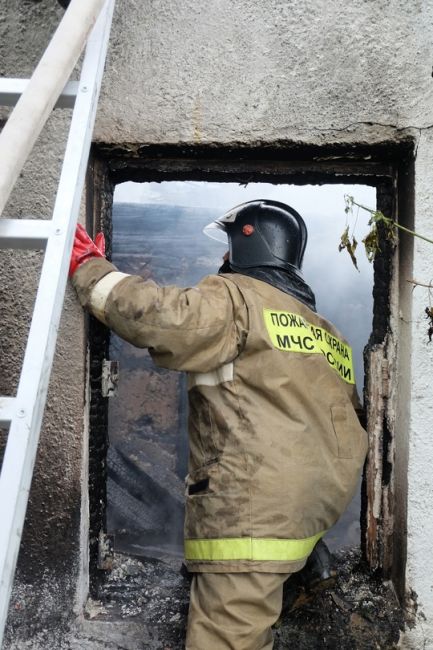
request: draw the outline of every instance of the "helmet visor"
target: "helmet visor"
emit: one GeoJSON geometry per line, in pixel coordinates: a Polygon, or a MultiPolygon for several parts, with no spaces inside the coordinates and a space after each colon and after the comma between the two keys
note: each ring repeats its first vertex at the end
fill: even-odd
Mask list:
{"type": "Polygon", "coordinates": [[[214,221],[204,227],[203,232],[206,236],[225,244],[228,245],[228,240],[227,233],[223,224],[219,223],[218,221],[214,221]]]}

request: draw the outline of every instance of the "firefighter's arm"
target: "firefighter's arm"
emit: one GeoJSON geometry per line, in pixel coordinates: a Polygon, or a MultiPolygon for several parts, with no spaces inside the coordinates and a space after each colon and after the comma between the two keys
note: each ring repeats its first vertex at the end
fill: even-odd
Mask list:
{"type": "Polygon", "coordinates": [[[247,309],[239,290],[219,276],[208,276],[196,287],[183,289],[175,286],[160,287],[154,282],[120,272],[103,257],[95,256],[80,264],[72,275],[72,281],[77,291],[81,304],[100,320],[126,340],[139,347],[147,347],[157,364],[167,368],[197,372],[208,372],[236,358],[245,341],[248,324],[247,309]]]}

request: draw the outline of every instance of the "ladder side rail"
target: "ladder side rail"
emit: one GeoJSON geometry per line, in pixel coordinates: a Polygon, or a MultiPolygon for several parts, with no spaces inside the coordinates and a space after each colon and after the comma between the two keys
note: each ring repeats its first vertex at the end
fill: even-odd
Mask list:
{"type": "Polygon", "coordinates": [[[105,8],[98,20],[88,44],[82,70],[79,92],[72,120],[53,216],[55,231],[48,241],[26,349],[21,377],[15,401],[16,408],[10,427],[0,480],[0,647],[6,621],[8,605],[23,526],[41,425],[61,313],[76,222],[78,217],[99,93],[115,0],[107,0],[105,8]],[[97,75],[93,72],[97,61],[97,75]]]}
{"type": "Polygon", "coordinates": [[[92,27],[102,7],[104,0],[72,0],[29,82],[0,134],[0,215],[1,215],[17,179],[41,131],[72,72],[92,27]]]}

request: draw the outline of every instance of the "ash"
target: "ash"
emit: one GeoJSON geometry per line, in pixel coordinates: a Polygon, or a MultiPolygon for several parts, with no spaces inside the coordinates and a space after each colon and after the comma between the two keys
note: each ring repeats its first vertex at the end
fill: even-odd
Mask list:
{"type": "MultiPolygon", "coordinates": [[[[5,647],[9,650],[130,650],[183,650],[189,598],[189,579],[180,574],[181,559],[168,554],[156,558],[132,557],[116,553],[112,570],[93,598],[88,601],[85,613],[69,630],[50,632],[46,630],[34,636],[32,642],[13,642],[5,647]]],[[[309,594],[303,594],[305,602],[302,608],[290,612],[284,611],[274,630],[274,650],[293,648],[297,650],[391,650],[396,647],[404,624],[403,614],[391,586],[369,575],[360,559],[359,551],[345,551],[336,555],[336,566],[339,576],[337,586],[310,599],[309,594]]],[[[286,588],[285,604],[292,602],[293,593],[286,588]]]]}
{"type": "Polygon", "coordinates": [[[114,620],[129,621],[134,620],[143,626],[147,632],[151,631],[151,638],[148,645],[142,644],[140,648],[152,648],[152,650],[173,650],[184,647],[184,640],[189,600],[189,580],[181,574],[182,561],[169,555],[163,556],[159,559],[149,558],[136,558],[115,554],[113,568],[100,588],[96,600],[89,600],[86,610],[86,617],[90,620],[105,621],[109,622],[114,620]]]}
{"type": "Polygon", "coordinates": [[[101,596],[101,604],[109,613],[125,618],[138,615],[145,612],[147,624],[157,624],[171,619],[180,620],[179,609],[181,598],[185,601],[184,587],[183,583],[176,574],[158,561],[143,563],[132,558],[128,558],[117,564],[103,589],[101,596]]]}
{"type": "MultiPolygon", "coordinates": [[[[282,650],[292,646],[298,650],[318,650],[323,649],[354,650],[391,649],[397,647],[400,632],[403,628],[403,614],[395,596],[392,586],[368,575],[357,550],[343,552],[336,556],[336,565],[339,577],[337,586],[310,599],[305,593],[306,601],[303,607],[291,612],[284,611],[274,630],[274,650],[282,650]]],[[[125,645],[92,646],[96,649],[100,647],[159,650],[182,650],[184,642],[189,596],[189,580],[180,574],[181,562],[168,556],[159,560],[138,558],[116,555],[113,569],[99,593],[97,601],[88,601],[86,629],[91,630],[93,625],[98,624],[97,630],[103,630],[103,624],[132,622],[140,637],[139,645],[135,645],[134,633],[125,645]]],[[[290,601],[290,593],[286,594],[286,601],[290,601]]]]}
{"type": "Polygon", "coordinates": [[[392,584],[371,576],[361,559],[359,550],[345,550],[335,555],[335,565],[338,572],[338,581],[335,587],[320,594],[301,608],[290,613],[283,613],[274,633],[275,639],[274,650],[281,650],[293,647],[299,650],[316,650],[320,649],[339,650],[391,650],[397,647],[401,631],[404,627],[404,613],[396,597],[392,584]]]}

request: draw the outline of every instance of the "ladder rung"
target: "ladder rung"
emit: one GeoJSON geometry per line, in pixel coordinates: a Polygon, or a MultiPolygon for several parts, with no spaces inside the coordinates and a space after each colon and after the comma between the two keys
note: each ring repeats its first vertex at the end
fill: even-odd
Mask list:
{"type": "MultiPolygon", "coordinates": [[[[14,106],[24,91],[29,82],[29,79],[5,78],[0,78],[0,105],[7,106],[14,106]]],[[[55,108],[73,108],[78,91],[79,83],[78,81],[69,81],[66,85],[55,106],[55,108]]]]}
{"type": "Polygon", "coordinates": [[[0,396],[0,426],[9,425],[13,417],[16,404],[16,398],[10,397],[4,397],[0,396]]]}
{"type": "Polygon", "coordinates": [[[53,233],[53,224],[52,220],[29,219],[8,219],[0,218],[0,248],[5,249],[32,249],[34,250],[45,249],[48,237],[53,233]]]}

